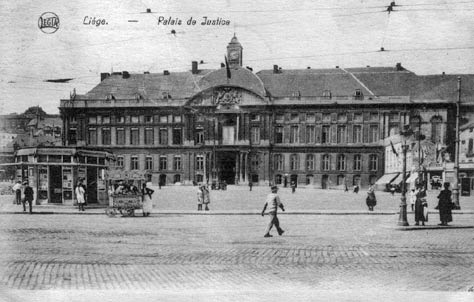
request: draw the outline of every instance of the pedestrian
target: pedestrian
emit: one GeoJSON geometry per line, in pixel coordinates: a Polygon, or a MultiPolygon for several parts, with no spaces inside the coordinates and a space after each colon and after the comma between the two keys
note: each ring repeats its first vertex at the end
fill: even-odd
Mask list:
{"type": "Polygon", "coordinates": [[[198,185],[197,194],[197,203],[198,207],[197,210],[200,211],[202,210],[202,207],[204,198],[203,193],[203,188],[202,190],[203,185],[201,184],[198,185]]]}
{"type": "Polygon", "coordinates": [[[347,184],[345,184],[345,187],[344,192],[348,192],[349,190],[347,184]]]}
{"type": "Polygon", "coordinates": [[[353,193],[354,193],[358,194],[359,190],[359,186],[357,185],[358,184],[354,185],[353,189],[353,193]]]}
{"type": "Polygon", "coordinates": [[[415,225],[419,225],[420,221],[424,227],[426,219],[425,214],[425,207],[427,207],[426,195],[426,191],[424,189],[422,184],[418,184],[417,187],[416,195],[415,208],[415,225]]]}
{"type": "Polygon", "coordinates": [[[416,192],[415,188],[412,188],[410,194],[410,199],[411,209],[412,213],[414,211],[414,207],[416,202],[416,192]]]}
{"type": "Polygon", "coordinates": [[[85,211],[84,207],[85,201],[85,190],[83,186],[81,181],[80,180],[77,184],[75,191],[79,211],[85,211]]]}
{"type": "Polygon", "coordinates": [[[15,194],[15,201],[17,205],[20,205],[21,203],[21,194],[22,188],[21,181],[17,181],[15,185],[12,188],[12,189],[15,194]]]}
{"type": "Polygon", "coordinates": [[[28,202],[29,206],[29,213],[32,214],[32,205],[34,198],[34,194],[33,190],[29,185],[27,181],[26,181],[23,183],[24,187],[24,194],[25,196],[23,200],[23,209],[25,213],[26,211],[26,202],[28,202]]]}
{"type": "Polygon", "coordinates": [[[272,237],[270,231],[274,224],[276,228],[279,235],[281,236],[284,232],[280,227],[278,218],[277,213],[278,207],[280,207],[282,211],[285,211],[283,204],[281,202],[279,197],[277,193],[279,188],[276,186],[271,186],[271,193],[267,195],[266,202],[262,211],[261,214],[263,217],[268,206],[269,210],[268,212],[270,216],[270,221],[266,229],[264,237],[272,237]]]}
{"type": "Polygon", "coordinates": [[[373,211],[375,206],[377,202],[374,190],[374,187],[371,185],[368,190],[367,193],[366,203],[368,207],[369,211],[373,211]]]}
{"type": "Polygon", "coordinates": [[[296,182],[295,181],[291,181],[291,184],[290,184],[292,191],[292,193],[295,193],[296,187],[296,182]]]}
{"type": "Polygon", "coordinates": [[[449,189],[450,184],[447,182],[445,183],[444,184],[444,190],[442,190],[438,196],[439,201],[437,206],[438,207],[434,208],[439,210],[440,219],[441,223],[438,225],[442,225],[447,226],[448,222],[452,222],[452,209],[454,208],[454,204],[452,201],[452,193],[449,189]]]}
{"type": "Polygon", "coordinates": [[[249,181],[249,191],[252,191],[253,184],[252,181],[249,181]]]}
{"type": "Polygon", "coordinates": [[[150,215],[152,210],[152,195],[154,192],[155,191],[148,187],[147,188],[147,183],[143,183],[142,186],[143,202],[143,206],[142,208],[143,212],[143,216],[146,217],[150,215]]]}
{"type": "Polygon", "coordinates": [[[203,185],[202,189],[203,193],[203,203],[205,206],[205,211],[209,211],[210,197],[210,193],[208,188],[207,185],[203,185]]]}

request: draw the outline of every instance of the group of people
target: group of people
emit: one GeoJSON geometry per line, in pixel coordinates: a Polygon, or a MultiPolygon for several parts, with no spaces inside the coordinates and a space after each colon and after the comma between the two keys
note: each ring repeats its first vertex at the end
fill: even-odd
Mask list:
{"type": "MultiPolygon", "coordinates": [[[[410,193],[411,210],[414,211],[415,217],[415,226],[420,224],[424,226],[428,219],[428,207],[426,190],[423,184],[419,183],[410,193]]],[[[452,209],[456,208],[452,200],[452,192],[453,191],[449,190],[450,184],[446,182],[443,185],[444,189],[439,193],[438,198],[438,205],[434,208],[439,210],[440,220],[441,221],[439,225],[446,226],[450,222],[452,222],[452,209]]]]}
{"type": "Polygon", "coordinates": [[[205,211],[209,211],[210,198],[210,194],[209,189],[207,186],[208,185],[201,184],[198,186],[197,195],[197,203],[198,207],[197,210],[202,212],[203,204],[205,208],[204,209],[205,211]]]}
{"type": "Polygon", "coordinates": [[[26,203],[28,203],[29,209],[29,213],[32,214],[32,208],[34,197],[34,192],[31,186],[30,187],[28,181],[24,181],[23,184],[21,181],[17,181],[13,187],[12,188],[12,189],[15,194],[15,203],[18,205],[22,204],[23,206],[23,211],[26,212],[26,203]]]}

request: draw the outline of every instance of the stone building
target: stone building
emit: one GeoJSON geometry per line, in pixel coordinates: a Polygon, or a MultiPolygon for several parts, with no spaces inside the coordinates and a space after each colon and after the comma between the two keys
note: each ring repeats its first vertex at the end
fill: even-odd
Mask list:
{"type": "Polygon", "coordinates": [[[164,71],[160,74],[119,72],[101,74],[101,82],[85,95],[72,94],[70,98],[61,100],[60,111],[63,122],[63,143],[67,146],[84,146],[111,150],[116,157],[115,165],[126,170],[145,170],[151,174],[153,182],[164,184],[189,184],[196,182],[224,181],[230,184],[267,184],[272,183],[287,185],[291,182],[321,188],[342,188],[357,184],[365,187],[376,182],[384,173],[385,139],[396,134],[403,125],[422,119],[422,130],[431,131],[428,135],[433,141],[449,146],[452,142],[453,127],[448,121],[453,118],[453,101],[432,94],[434,88],[447,84],[449,76],[419,76],[397,64],[393,67],[380,67],[286,70],[274,65],[272,69],[253,72],[251,68],[243,66],[243,47],[234,35],[227,48],[228,63],[215,70],[200,69],[197,61],[192,62],[190,71],[178,72],[164,71]]]}

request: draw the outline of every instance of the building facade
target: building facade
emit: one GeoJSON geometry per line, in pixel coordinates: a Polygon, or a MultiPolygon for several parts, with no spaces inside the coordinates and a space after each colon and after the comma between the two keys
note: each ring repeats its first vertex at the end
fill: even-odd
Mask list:
{"type": "Polygon", "coordinates": [[[192,62],[190,71],[134,74],[127,71],[101,74],[101,83],[84,95],[72,94],[70,98],[61,100],[60,112],[63,123],[63,143],[67,146],[84,146],[109,150],[116,156],[115,165],[126,170],[144,170],[151,174],[153,183],[170,184],[190,184],[198,182],[224,181],[229,184],[270,184],[287,185],[291,182],[321,188],[342,188],[356,184],[365,187],[376,182],[384,173],[385,138],[397,133],[401,127],[423,113],[423,128],[434,129],[430,136],[437,142],[449,145],[452,126],[447,122],[452,114],[453,103],[443,98],[433,97],[425,94],[438,82],[420,80],[420,76],[406,70],[399,64],[394,67],[284,70],[276,65],[271,69],[254,73],[251,68],[242,67],[243,47],[234,35],[227,48],[228,63],[215,70],[200,70],[197,62],[192,62]],[[430,111],[430,117],[424,117],[427,107],[430,111]]]}

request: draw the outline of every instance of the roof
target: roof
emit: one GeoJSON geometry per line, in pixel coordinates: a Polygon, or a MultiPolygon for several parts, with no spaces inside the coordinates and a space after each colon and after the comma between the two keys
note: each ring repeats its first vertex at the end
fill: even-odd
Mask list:
{"type": "Polygon", "coordinates": [[[263,98],[265,95],[265,89],[264,84],[261,79],[254,74],[249,70],[245,68],[237,67],[230,68],[230,79],[227,78],[227,68],[222,68],[209,73],[205,76],[200,79],[199,83],[199,87],[202,92],[208,89],[213,87],[226,86],[230,86],[242,88],[250,91],[254,93],[263,98]]]}
{"type": "Polygon", "coordinates": [[[112,96],[118,99],[134,99],[138,96],[147,99],[164,99],[169,95],[173,99],[181,99],[188,98],[200,91],[196,84],[199,79],[210,71],[208,70],[200,70],[197,75],[190,72],[169,72],[169,75],[161,74],[129,74],[128,78],[120,74],[113,74],[105,79],[84,96],[89,99],[105,99],[112,96]]]}
{"type": "Polygon", "coordinates": [[[35,118],[31,119],[27,126],[31,126],[36,127],[37,125],[37,129],[41,129],[49,127],[60,127],[62,126],[62,122],[61,118],[58,116],[56,117],[49,117],[39,118],[39,122],[37,118],[35,118]]]}

